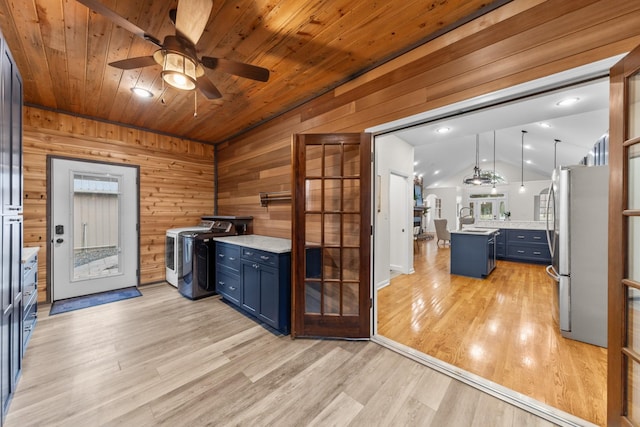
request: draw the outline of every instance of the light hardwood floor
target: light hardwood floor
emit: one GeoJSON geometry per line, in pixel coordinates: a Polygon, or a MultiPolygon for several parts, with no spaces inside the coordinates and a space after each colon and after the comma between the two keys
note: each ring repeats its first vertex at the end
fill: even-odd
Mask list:
{"type": "Polygon", "coordinates": [[[482,426],[548,426],[552,424],[371,342],[299,339],[274,334],[215,297],[193,302],[182,297],[169,284],[142,287],[142,297],[48,317],[48,307],[42,307],[41,316],[26,354],[22,377],[6,420],[5,427],[46,426],[139,426],[266,425],[289,426],[357,425],[482,426]]]}
{"type": "Polygon", "coordinates": [[[554,283],[546,274],[543,265],[499,261],[495,270],[485,279],[474,279],[449,274],[449,247],[438,247],[434,240],[420,243],[414,258],[415,274],[398,276],[391,280],[391,284],[378,292],[378,330],[379,334],[441,360],[598,425],[606,425],[606,349],[561,337],[554,316],[554,283]]]}

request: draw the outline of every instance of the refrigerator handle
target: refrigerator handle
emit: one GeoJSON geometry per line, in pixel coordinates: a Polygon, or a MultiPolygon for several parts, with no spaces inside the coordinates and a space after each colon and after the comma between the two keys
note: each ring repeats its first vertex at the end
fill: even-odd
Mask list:
{"type": "Polygon", "coordinates": [[[554,226],[554,241],[552,244],[549,222],[549,215],[551,198],[554,197],[554,224],[556,219],[555,216],[555,195],[553,191],[553,182],[551,182],[548,192],[547,196],[546,205],[546,213],[545,217],[546,221],[546,229],[547,241],[549,248],[552,260],[554,256],[555,240],[555,223],[554,226]]]}
{"type": "Polygon", "coordinates": [[[560,280],[560,277],[558,273],[555,270],[553,266],[554,265],[549,265],[546,267],[546,271],[549,276],[557,282],[561,281],[560,280]]]}

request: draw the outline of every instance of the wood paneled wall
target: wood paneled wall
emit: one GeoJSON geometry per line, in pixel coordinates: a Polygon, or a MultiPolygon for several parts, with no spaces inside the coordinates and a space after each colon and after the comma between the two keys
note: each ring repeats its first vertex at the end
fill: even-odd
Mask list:
{"type": "Polygon", "coordinates": [[[48,155],[60,156],[140,166],[140,240],[141,284],[163,281],[165,277],[164,257],[166,229],[197,224],[202,215],[212,215],[214,207],[214,146],[200,143],[40,109],[31,107],[24,108],[24,246],[40,246],[39,280],[40,284],[39,300],[44,301],[47,295],[44,289],[47,282],[46,258],[47,244],[47,188],[46,165],[48,155]]]}
{"type": "Polygon", "coordinates": [[[298,133],[360,132],[370,127],[474,97],[626,52],[640,43],[640,2],[633,0],[548,0],[515,0],[502,7],[401,56],[239,137],[218,145],[219,182],[219,214],[254,215],[254,233],[278,237],[291,237],[291,205],[287,202],[276,202],[260,208],[258,193],[262,191],[285,191],[291,189],[291,134],[298,133]]]}

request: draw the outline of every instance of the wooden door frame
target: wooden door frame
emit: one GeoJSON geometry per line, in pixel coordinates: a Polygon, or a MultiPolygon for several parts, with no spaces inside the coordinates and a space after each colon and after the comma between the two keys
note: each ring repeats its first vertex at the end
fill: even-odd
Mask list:
{"type": "MultiPolygon", "coordinates": [[[[627,318],[625,300],[625,287],[623,283],[627,271],[628,233],[627,217],[630,212],[626,212],[628,199],[627,182],[628,177],[626,164],[628,140],[625,144],[628,133],[626,126],[628,114],[628,96],[626,92],[626,79],[640,70],[640,47],[639,46],[611,68],[610,77],[609,162],[610,167],[609,188],[608,287],[608,349],[607,424],[611,426],[630,425],[626,417],[625,386],[626,373],[623,356],[623,349],[625,345],[626,325],[627,318]]],[[[639,137],[632,141],[638,143],[639,137]]]]}

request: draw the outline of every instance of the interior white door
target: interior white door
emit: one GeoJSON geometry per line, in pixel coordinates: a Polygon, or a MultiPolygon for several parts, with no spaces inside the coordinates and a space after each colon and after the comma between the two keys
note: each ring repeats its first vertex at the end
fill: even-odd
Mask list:
{"type": "Polygon", "coordinates": [[[413,233],[409,221],[409,196],[407,178],[394,173],[390,173],[389,192],[389,200],[390,252],[390,266],[391,270],[399,271],[405,274],[409,274],[409,249],[413,233]]]}
{"type": "Polygon", "coordinates": [[[51,159],[51,213],[52,301],[134,286],[138,285],[139,246],[138,227],[138,171],[136,167],[62,159],[51,159]]]}

